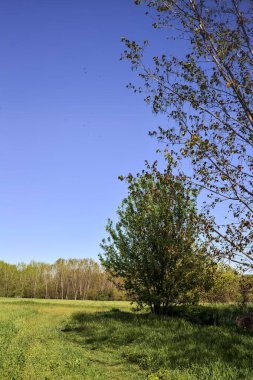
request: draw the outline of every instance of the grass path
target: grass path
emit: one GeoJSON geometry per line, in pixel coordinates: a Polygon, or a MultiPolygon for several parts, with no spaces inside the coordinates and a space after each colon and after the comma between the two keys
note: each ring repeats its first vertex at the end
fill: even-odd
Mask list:
{"type": "Polygon", "coordinates": [[[239,311],[233,306],[200,306],[183,310],[177,309],[177,318],[168,317],[160,318],[147,314],[138,314],[130,312],[130,305],[126,302],[71,301],[43,300],[0,299],[0,380],[79,380],[229,380],[253,380],[253,333],[239,330],[232,322],[239,311]]]}
{"type": "MultiPolygon", "coordinates": [[[[91,380],[96,379],[103,380],[144,379],[144,373],[135,365],[131,366],[118,355],[113,355],[108,351],[95,352],[94,350],[88,350],[79,344],[68,339],[62,330],[73,312],[94,312],[98,310],[109,310],[111,306],[110,302],[106,303],[82,303],[67,301],[29,301],[1,299],[0,320],[0,379],[10,380],[61,379],[83,379],[91,380]]],[[[129,308],[128,303],[122,303],[123,308],[129,308]]]]}

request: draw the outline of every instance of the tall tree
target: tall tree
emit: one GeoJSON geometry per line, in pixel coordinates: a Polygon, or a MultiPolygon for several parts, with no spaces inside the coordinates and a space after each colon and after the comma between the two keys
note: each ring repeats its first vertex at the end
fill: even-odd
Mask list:
{"type": "Polygon", "coordinates": [[[114,285],[109,279],[108,275],[102,267],[92,259],[59,259],[53,264],[49,264],[31,261],[33,262],[26,264],[22,263],[15,265],[8,264],[0,260],[0,296],[8,297],[45,298],[80,299],[100,299],[101,295],[105,299],[124,299],[126,295],[122,292],[118,292],[114,285]]]}
{"type": "Polygon", "coordinates": [[[14,296],[16,292],[17,286],[18,277],[17,274],[17,269],[15,265],[8,264],[2,261],[0,261],[0,295],[4,297],[14,296]]]}
{"type": "Polygon", "coordinates": [[[143,47],[136,42],[125,39],[126,49],[123,56],[132,62],[133,67],[137,69],[144,82],[144,88],[137,90],[147,93],[146,102],[151,104],[154,112],[166,114],[170,121],[170,128],[162,129],[153,133],[166,143],[175,163],[185,159],[191,162],[194,171],[192,181],[207,192],[209,198],[207,212],[214,216],[211,210],[222,203],[227,219],[220,225],[210,218],[206,230],[215,245],[216,253],[233,261],[245,268],[253,268],[253,157],[252,153],[253,143],[253,11],[252,0],[136,0],[137,4],[144,3],[155,20],[153,27],[168,30],[171,38],[178,38],[182,44],[182,56],[171,57],[166,54],[153,57],[153,65],[146,65],[144,49],[149,44],[145,42],[143,47]],[[184,56],[183,50],[188,51],[184,56]]]}
{"type": "Polygon", "coordinates": [[[166,313],[171,305],[190,302],[196,302],[202,290],[208,285],[211,278],[211,262],[207,260],[206,253],[201,244],[199,227],[194,194],[192,190],[186,187],[181,178],[175,178],[169,168],[163,173],[159,172],[155,164],[150,168],[135,177],[130,175],[126,178],[128,183],[128,197],[124,199],[118,210],[118,221],[115,226],[110,219],[107,225],[108,238],[103,240],[101,245],[103,252],[100,256],[102,263],[112,275],[124,280],[124,287],[130,295],[134,297],[140,305],[145,304],[149,305],[154,313],[166,313]]]}

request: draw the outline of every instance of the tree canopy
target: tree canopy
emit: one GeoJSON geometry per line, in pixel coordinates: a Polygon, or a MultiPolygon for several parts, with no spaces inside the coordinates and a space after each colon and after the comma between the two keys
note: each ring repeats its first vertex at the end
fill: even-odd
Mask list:
{"type": "Polygon", "coordinates": [[[149,305],[154,313],[165,313],[171,305],[192,302],[196,302],[201,295],[201,291],[207,288],[211,283],[211,264],[199,235],[200,231],[196,207],[196,193],[185,185],[181,177],[173,177],[171,169],[167,169],[162,173],[158,171],[156,164],[136,176],[129,175],[126,179],[128,183],[128,195],[123,201],[117,212],[118,220],[115,225],[109,220],[106,229],[109,235],[101,244],[103,252],[100,256],[103,265],[113,276],[122,279],[124,288],[140,305],[145,304],[149,305]]]}
{"type": "Polygon", "coordinates": [[[252,2],[247,0],[138,0],[137,4],[145,4],[154,21],[154,28],[168,30],[169,38],[179,38],[185,53],[172,57],[165,52],[169,50],[169,45],[164,47],[164,54],[154,57],[152,64],[145,64],[145,50],[148,45],[147,40],[142,45],[124,38],[126,49],[122,57],[131,61],[133,67],[138,70],[145,84],[137,90],[147,93],[145,101],[152,106],[153,112],[166,114],[170,120],[169,128],[162,128],[152,133],[165,142],[176,164],[185,160],[191,163],[194,175],[188,180],[207,192],[207,202],[206,215],[210,216],[206,226],[206,232],[218,255],[233,261],[246,269],[253,266],[252,244],[253,238],[253,157],[252,153],[253,137],[253,13],[252,2]],[[212,210],[221,204],[226,216],[223,223],[216,221],[212,210]]]}
{"type": "Polygon", "coordinates": [[[6,263],[0,260],[0,297],[12,297],[41,298],[82,299],[123,299],[125,295],[121,292],[119,292],[110,280],[104,270],[98,263],[91,259],[64,259],[60,258],[55,263],[51,264],[33,261],[28,264],[21,263],[16,265],[6,263]]]}

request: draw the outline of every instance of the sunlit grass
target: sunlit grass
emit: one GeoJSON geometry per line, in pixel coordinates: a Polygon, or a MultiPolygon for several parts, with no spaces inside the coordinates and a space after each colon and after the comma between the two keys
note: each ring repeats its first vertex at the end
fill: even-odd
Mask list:
{"type": "Polygon", "coordinates": [[[147,313],[134,313],[129,302],[78,301],[6,299],[0,299],[0,379],[13,380],[41,379],[130,380],[195,380],[222,380],[253,379],[253,334],[238,329],[233,322],[239,310],[232,306],[221,306],[217,307],[205,306],[188,309],[178,309],[174,311],[174,316],[159,318],[147,313]]]}
{"type": "MultiPolygon", "coordinates": [[[[123,371],[119,371],[119,374],[111,377],[106,365],[93,361],[90,356],[90,352],[85,350],[79,345],[67,340],[65,334],[61,331],[73,312],[79,311],[80,312],[92,313],[100,310],[110,310],[112,306],[111,302],[43,300],[0,299],[0,379],[32,379],[85,379],[89,380],[98,379],[122,379],[122,375],[123,371]]],[[[123,309],[129,309],[131,304],[124,302],[120,303],[123,309]]]]}

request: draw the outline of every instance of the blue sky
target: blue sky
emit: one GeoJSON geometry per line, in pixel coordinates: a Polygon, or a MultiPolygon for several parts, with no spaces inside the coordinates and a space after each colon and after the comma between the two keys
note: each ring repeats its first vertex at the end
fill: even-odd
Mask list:
{"type": "Polygon", "coordinates": [[[132,39],[151,39],[158,50],[165,43],[160,33],[154,33],[144,7],[136,7],[131,0],[88,1],[80,0],[2,0],[0,4],[0,47],[1,51],[0,86],[0,259],[13,263],[33,260],[51,262],[60,257],[90,257],[96,259],[99,252],[99,243],[105,235],[104,228],[108,217],[114,217],[116,209],[126,193],[126,185],[117,179],[118,175],[139,171],[143,168],[145,159],[155,159],[156,142],[146,134],[155,128],[159,121],[145,104],[143,98],[126,89],[126,83],[136,80],[136,73],[131,72],[129,63],[118,60],[124,47],[120,41],[122,36],[132,39]]]}

